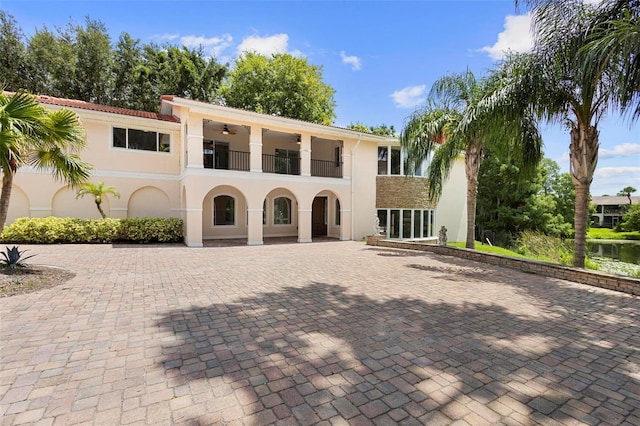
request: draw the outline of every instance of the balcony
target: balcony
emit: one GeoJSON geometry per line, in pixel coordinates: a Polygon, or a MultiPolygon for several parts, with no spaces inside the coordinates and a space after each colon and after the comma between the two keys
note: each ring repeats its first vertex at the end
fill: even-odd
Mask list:
{"type": "MultiPolygon", "coordinates": [[[[207,148],[203,150],[203,164],[204,168],[209,169],[243,171],[250,171],[250,152],[236,151],[225,149],[209,149],[207,148]]],[[[262,172],[267,173],[297,175],[301,175],[301,159],[292,155],[285,156],[279,155],[262,154],[262,172]]],[[[318,177],[343,178],[342,162],[311,159],[310,172],[311,176],[318,177]]]]}
{"type": "Polygon", "coordinates": [[[203,162],[204,168],[215,169],[229,170],[246,171],[250,171],[250,153],[248,152],[225,150],[227,149],[217,149],[213,150],[209,149],[205,149],[203,153],[204,155],[203,162]]]}
{"type": "Polygon", "coordinates": [[[319,160],[311,159],[311,176],[325,177],[338,178],[342,178],[342,162],[319,160]]]}
{"type": "Polygon", "coordinates": [[[300,175],[300,158],[298,157],[263,154],[262,157],[262,171],[265,173],[272,173],[294,175],[300,175]]]}

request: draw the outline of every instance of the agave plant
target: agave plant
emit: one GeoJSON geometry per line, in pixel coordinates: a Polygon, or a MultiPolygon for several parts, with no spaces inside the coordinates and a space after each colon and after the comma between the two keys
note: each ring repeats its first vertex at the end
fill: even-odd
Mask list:
{"type": "Polygon", "coordinates": [[[4,259],[0,259],[0,262],[4,264],[8,267],[13,270],[17,267],[28,267],[28,264],[24,261],[30,258],[36,256],[34,255],[24,256],[27,250],[20,251],[16,245],[11,248],[5,247],[6,250],[0,253],[4,259]]]}

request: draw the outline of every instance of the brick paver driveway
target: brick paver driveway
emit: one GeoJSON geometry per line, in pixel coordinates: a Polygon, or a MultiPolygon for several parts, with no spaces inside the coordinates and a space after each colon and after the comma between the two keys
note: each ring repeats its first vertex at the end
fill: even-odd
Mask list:
{"type": "Polygon", "coordinates": [[[640,299],[614,292],[437,255],[376,248],[353,242],[191,249],[180,246],[29,246],[36,263],[64,266],[78,275],[63,286],[1,300],[1,353],[0,412],[3,424],[272,424],[499,424],[640,424],[640,299]]]}

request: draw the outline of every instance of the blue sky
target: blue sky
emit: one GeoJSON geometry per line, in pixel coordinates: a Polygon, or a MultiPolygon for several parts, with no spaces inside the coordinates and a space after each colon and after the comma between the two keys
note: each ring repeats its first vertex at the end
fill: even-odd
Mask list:
{"type": "MultiPolygon", "coordinates": [[[[0,8],[14,17],[27,36],[45,25],[49,28],[64,27],[68,22],[83,23],[85,16],[104,21],[115,43],[122,32],[127,32],[144,43],[155,41],[195,47],[199,45],[220,61],[231,63],[242,50],[256,50],[263,53],[286,52],[306,57],[311,64],[323,66],[324,80],[336,90],[336,125],[343,126],[359,121],[367,125],[392,124],[399,132],[406,117],[422,105],[433,82],[443,75],[468,69],[480,76],[493,66],[505,49],[521,51],[530,47],[529,20],[526,10],[516,10],[512,0],[436,1],[267,1],[87,0],[83,1],[25,0],[0,0],[0,8]]],[[[600,123],[600,159],[591,189],[592,195],[613,194],[630,184],[640,191],[640,124],[631,125],[613,112],[600,123]]],[[[563,171],[568,171],[569,133],[560,126],[542,126],[546,155],[559,163],[563,171]]]]}

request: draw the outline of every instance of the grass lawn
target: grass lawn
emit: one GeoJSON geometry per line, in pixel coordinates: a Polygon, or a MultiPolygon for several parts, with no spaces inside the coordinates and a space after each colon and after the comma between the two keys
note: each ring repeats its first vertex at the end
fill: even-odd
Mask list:
{"type": "MultiPolygon", "coordinates": [[[[519,258],[527,258],[527,256],[522,255],[514,251],[509,250],[498,246],[493,246],[476,241],[475,246],[475,250],[485,252],[519,258]]],[[[451,242],[446,245],[453,247],[464,248],[465,246],[465,242],[451,242]]]]}
{"type": "Polygon", "coordinates": [[[635,231],[633,232],[616,232],[612,229],[606,228],[590,228],[587,234],[587,239],[595,239],[618,240],[640,240],[640,232],[635,231]]]}

